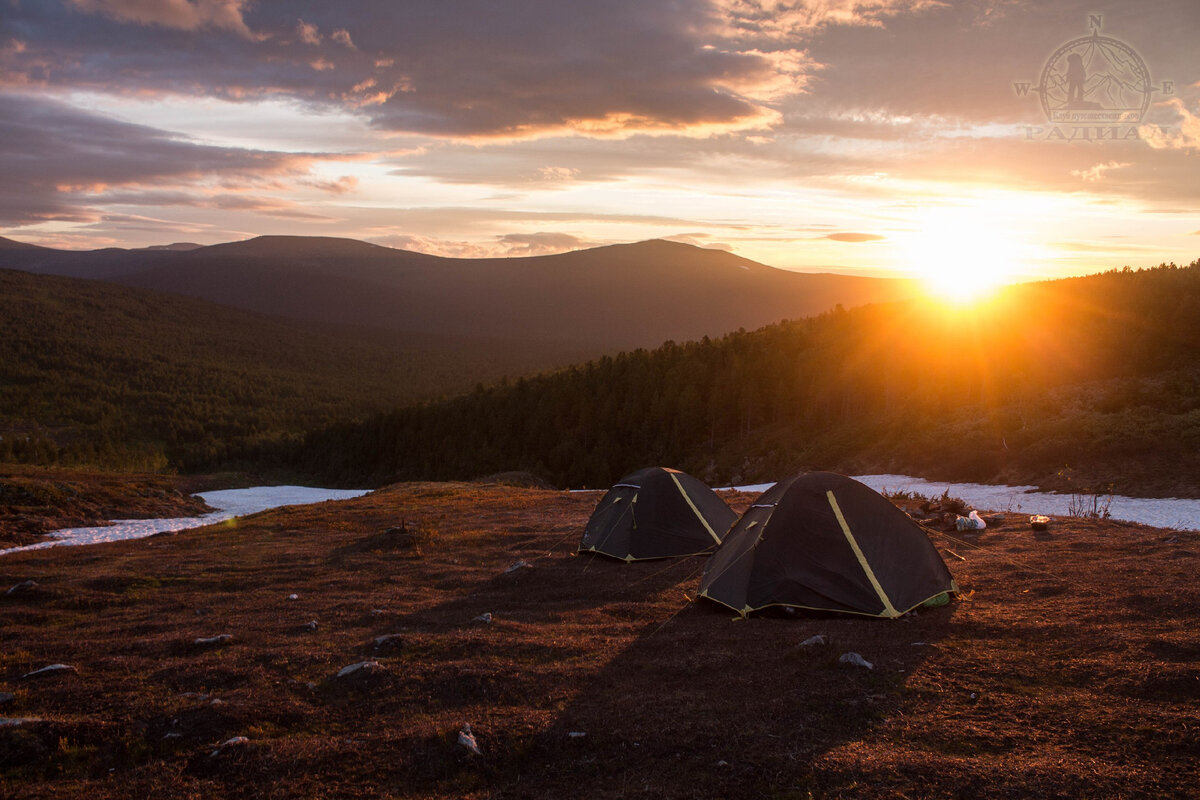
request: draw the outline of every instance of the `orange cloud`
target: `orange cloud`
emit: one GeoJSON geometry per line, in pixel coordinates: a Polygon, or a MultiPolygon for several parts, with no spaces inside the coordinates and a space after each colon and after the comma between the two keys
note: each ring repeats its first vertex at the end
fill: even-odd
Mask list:
{"type": "Polygon", "coordinates": [[[247,0],[116,0],[69,0],[72,5],[84,12],[104,15],[121,21],[186,30],[195,30],[205,28],[218,28],[232,31],[246,38],[255,38],[242,17],[243,8],[249,4],[247,0]]]}

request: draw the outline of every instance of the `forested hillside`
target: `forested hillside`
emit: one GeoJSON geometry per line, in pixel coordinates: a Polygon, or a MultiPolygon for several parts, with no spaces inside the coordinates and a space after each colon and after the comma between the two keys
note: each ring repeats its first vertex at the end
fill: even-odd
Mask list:
{"type": "Polygon", "coordinates": [[[605,486],[628,470],[655,463],[681,467],[713,482],[771,479],[803,467],[855,470],[903,470],[944,478],[1106,485],[1137,491],[1197,493],[1200,470],[1200,263],[1010,287],[985,303],[954,309],[932,302],[881,304],[696,342],[603,358],[563,372],[476,390],[463,398],[394,411],[361,424],[339,425],[310,435],[291,460],[328,480],[381,482],[399,479],[467,478],[501,470],[526,469],[565,486],[605,486]]]}
{"type": "Polygon", "coordinates": [[[253,456],[259,445],[318,427],[410,403],[468,390],[476,382],[531,369],[523,351],[506,342],[412,336],[316,325],[234,310],[202,301],[97,282],[0,270],[0,462],[81,465],[128,469],[201,468],[253,456]]]}

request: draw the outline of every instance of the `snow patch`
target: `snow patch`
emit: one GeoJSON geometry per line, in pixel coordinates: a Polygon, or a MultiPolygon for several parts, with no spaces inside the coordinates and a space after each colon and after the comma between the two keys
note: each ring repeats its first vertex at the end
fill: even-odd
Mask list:
{"type": "Polygon", "coordinates": [[[199,517],[150,519],[144,520],[115,520],[112,525],[63,529],[49,533],[47,540],[31,545],[0,550],[0,555],[10,553],[62,545],[81,545],[140,538],[204,526],[282,506],[311,504],[324,501],[354,498],[365,494],[370,490],[345,490],[292,486],[263,486],[244,489],[210,491],[198,494],[208,505],[219,510],[199,517]]]}

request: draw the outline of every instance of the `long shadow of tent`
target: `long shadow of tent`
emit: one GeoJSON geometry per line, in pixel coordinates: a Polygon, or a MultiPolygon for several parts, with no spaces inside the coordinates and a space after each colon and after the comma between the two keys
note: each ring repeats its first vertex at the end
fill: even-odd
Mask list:
{"type": "Polygon", "coordinates": [[[873,725],[903,709],[906,679],[952,626],[954,605],[923,611],[909,624],[841,615],[804,614],[794,617],[760,614],[743,621],[703,599],[671,617],[661,604],[644,610],[642,633],[618,656],[589,676],[571,704],[547,727],[536,760],[548,786],[573,774],[595,797],[641,786],[674,786],[668,796],[741,796],[820,784],[813,762],[822,752],[865,737],[873,725]],[[845,652],[857,652],[873,663],[871,670],[839,662],[845,652]],[[826,644],[800,645],[815,635],[823,636],[826,644]]]}

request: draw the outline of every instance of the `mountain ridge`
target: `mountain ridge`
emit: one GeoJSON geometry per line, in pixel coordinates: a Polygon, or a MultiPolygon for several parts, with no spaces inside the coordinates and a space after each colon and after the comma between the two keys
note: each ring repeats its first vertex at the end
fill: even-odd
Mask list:
{"type": "Polygon", "coordinates": [[[552,255],[474,259],[442,257],[336,237],[266,236],[186,250],[130,250],[62,251],[50,249],[0,249],[0,268],[104,280],[129,286],[191,296],[242,309],[324,323],[351,324],[415,333],[551,342],[597,354],[711,336],[822,312],[839,304],[847,306],[898,299],[913,294],[911,281],[782,270],[725,251],[662,240],[610,245],[552,255]]]}

